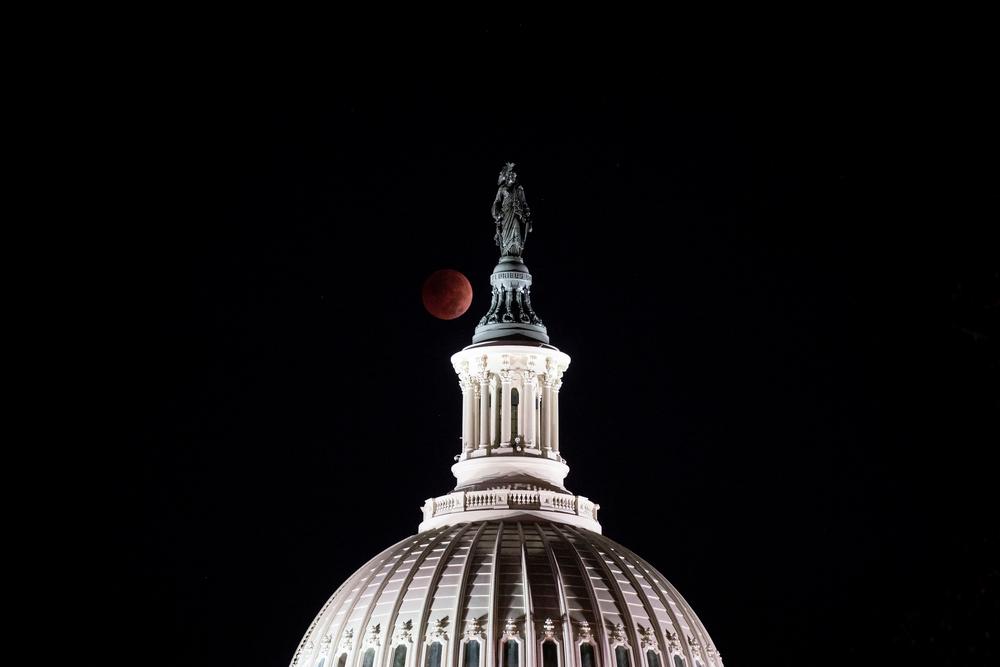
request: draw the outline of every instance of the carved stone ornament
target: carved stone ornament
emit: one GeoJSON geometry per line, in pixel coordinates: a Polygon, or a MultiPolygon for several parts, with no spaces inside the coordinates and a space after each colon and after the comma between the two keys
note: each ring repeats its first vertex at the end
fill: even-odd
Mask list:
{"type": "Polygon", "coordinates": [[[400,643],[413,643],[413,620],[406,620],[400,626],[396,634],[396,641],[400,643]]]}
{"type": "Polygon", "coordinates": [[[485,631],[478,619],[473,618],[468,621],[465,634],[467,639],[483,639],[485,636],[485,631]]]}
{"type": "Polygon", "coordinates": [[[432,622],[432,623],[427,636],[428,641],[438,640],[445,641],[449,640],[445,628],[446,622],[446,618],[441,618],[432,622]]]}
{"type": "Polygon", "coordinates": [[[680,651],[680,642],[677,633],[673,633],[668,630],[665,630],[665,637],[667,641],[668,645],[668,649],[672,651],[680,651]]]}
{"type": "Polygon", "coordinates": [[[643,650],[650,649],[659,649],[658,643],[652,628],[646,628],[639,624],[638,629],[638,633],[640,637],[641,647],[643,650]]]}
{"type": "Polygon", "coordinates": [[[611,633],[611,644],[621,644],[625,646],[629,646],[624,626],[622,623],[616,623],[613,627],[611,633]]]}
{"type": "Polygon", "coordinates": [[[327,632],[323,637],[321,641],[321,651],[326,654],[329,650],[333,639],[331,634],[327,632]]]}
{"type": "Polygon", "coordinates": [[[504,628],[504,631],[507,637],[512,638],[519,636],[519,631],[516,622],[511,618],[507,618],[504,628]]]}
{"type": "Polygon", "coordinates": [[[351,651],[353,647],[353,636],[354,632],[353,628],[346,630],[344,635],[341,641],[341,649],[344,651],[351,651]]]}
{"type": "Polygon", "coordinates": [[[369,632],[366,636],[365,641],[365,646],[377,647],[381,645],[380,638],[380,624],[376,624],[369,632]]]}
{"type": "Polygon", "coordinates": [[[310,652],[314,650],[315,646],[314,642],[312,640],[308,640],[305,645],[304,650],[310,652]]]}
{"type": "Polygon", "coordinates": [[[554,639],[555,637],[556,627],[554,621],[550,618],[547,617],[543,623],[543,627],[544,637],[547,639],[554,639]]]}
{"type": "Polygon", "coordinates": [[[579,637],[583,639],[588,640],[592,637],[592,630],[590,624],[586,620],[578,621],[578,629],[579,637]]]}
{"type": "Polygon", "coordinates": [[[692,651],[697,652],[701,648],[698,640],[695,636],[688,635],[687,640],[690,647],[692,651]]]}

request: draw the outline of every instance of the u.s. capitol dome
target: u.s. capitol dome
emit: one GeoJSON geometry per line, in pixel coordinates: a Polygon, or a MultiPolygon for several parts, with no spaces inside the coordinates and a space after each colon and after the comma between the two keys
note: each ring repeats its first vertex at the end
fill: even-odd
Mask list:
{"type": "Polygon", "coordinates": [[[531,224],[523,192],[509,163],[501,173],[493,212],[502,256],[491,277],[491,305],[475,330],[472,344],[451,357],[463,396],[462,450],[451,468],[458,482],[453,492],[426,500],[418,532],[378,554],[347,580],[318,612],[291,660],[292,667],[722,667],[722,659],[696,614],[666,578],[636,554],[602,535],[597,504],[566,489],[564,481],[569,469],[561,453],[559,433],[559,390],[571,357],[549,344],[547,330],[530,303],[532,278],[521,256],[531,224]]]}

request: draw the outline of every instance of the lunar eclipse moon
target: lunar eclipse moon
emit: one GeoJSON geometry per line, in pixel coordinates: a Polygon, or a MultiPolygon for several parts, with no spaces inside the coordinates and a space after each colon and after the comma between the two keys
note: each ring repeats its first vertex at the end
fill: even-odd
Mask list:
{"type": "Polygon", "coordinates": [[[423,305],[430,314],[438,319],[447,320],[455,319],[467,312],[472,300],[472,289],[470,281],[463,273],[450,269],[441,269],[430,274],[424,282],[422,288],[422,297],[423,305]]]}

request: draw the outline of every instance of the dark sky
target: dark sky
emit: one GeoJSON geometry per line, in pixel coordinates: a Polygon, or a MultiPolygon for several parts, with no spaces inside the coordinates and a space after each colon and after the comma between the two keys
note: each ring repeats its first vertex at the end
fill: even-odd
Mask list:
{"type": "Polygon", "coordinates": [[[317,610],[343,580],[384,547],[415,532],[423,500],[453,488],[449,467],[458,449],[461,398],[449,356],[467,344],[488,303],[488,277],[497,257],[489,211],[502,163],[514,160],[536,221],[525,258],[535,278],[533,300],[554,344],[573,357],[560,400],[562,449],[571,466],[568,487],[599,502],[604,532],[656,565],[694,606],[729,665],[985,664],[996,655],[998,581],[993,452],[998,444],[997,249],[986,241],[994,216],[970,211],[965,196],[987,182],[948,153],[966,130],[936,128],[927,112],[916,118],[873,84],[714,90],[709,98],[672,93],[668,79],[518,90],[469,83],[452,87],[316,85],[323,93],[289,94],[289,85],[216,85],[208,74],[190,82],[172,80],[124,120],[135,161],[134,222],[116,241],[128,250],[117,295],[121,320],[111,339],[124,368],[122,412],[128,436],[115,464],[129,467],[111,486],[123,527],[114,566],[127,575],[112,590],[124,609],[148,609],[140,624],[169,635],[158,656],[166,664],[285,665],[317,610]],[[471,311],[450,323],[433,319],[421,308],[420,283],[439,267],[464,271],[475,288],[471,311]]]}

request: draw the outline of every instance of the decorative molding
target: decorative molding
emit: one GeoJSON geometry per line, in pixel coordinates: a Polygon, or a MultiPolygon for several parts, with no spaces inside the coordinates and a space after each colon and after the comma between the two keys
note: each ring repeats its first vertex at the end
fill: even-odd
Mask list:
{"type": "Polygon", "coordinates": [[[395,640],[396,643],[404,643],[413,644],[413,620],[405,620],[399,627],[396,633],[395,640]]]}
{"type": "Polygon", "coordinates": [[[611,646],[620,645],[630,648],[626,632],[623,624],[619,622],[620,623],[613,624],[610,635],[610,642],[611,646]]]}
{"type": "Polygon", "coordinates": [[[516,623],[513,618],[508,617],[505,623],[504,628],[504,634],[507,638],[512,639],[519,638],[520,634],[516,623]]]}
{"type": "Polygon", "coordinates": [[[349,628],[351,629],[346,630],[340,644],[341,650],[349,652],[353,649],[353,638],[354,632],[353,628],[349,628]]]}
{"type": "Polygon", "coordinates": [[[637,628],[640,639],[641,649],[644,651],[648,649],[652,649],[658,652],[659,650],[659,645],[652,628],[647,628],[638,623],[637,628]]]}
{"type": "Polygon", "coordinates": [[[674,633],[669,630],[664,630],[664,634],[667,641],[668,649],[671,652],[679,652],[681,649],[680,641],[677,633],[674,633]]]}
{"type": "Polygon", "coordinates": [[[448,636],[445,628],[447,624],[447,616],[433,621],[427,635],[427,642],[440,641],[444,642],[448,641],[448,636]]]}
{"type": "Polygon", "coordinates": [[[485,631],[478,619],[473,618],[468,621],[465,633],[466,640],[473,639],[485,639],[485,631]]]}
{"type": "Polygon", "coordinates": [[[370,629],[365,638],[365,646],[376,647],[381,646],[380,633],[381,631],[380,624],[376,624],[373,628],[370,629]]]}
{"type": "Polygon", "coordinates": [[[544,622],[542,627],[545,640],[546,639],[556,639],[556,626],[554,621],[549,617],[547,617],[544,622]]]}
{"type": "Polygon", "coordinates": [[[582,639],[589,641],[592,639],[593,635],[592,629],[588,621],[584,620],[578,621],[578,636],[582,639]]]}

